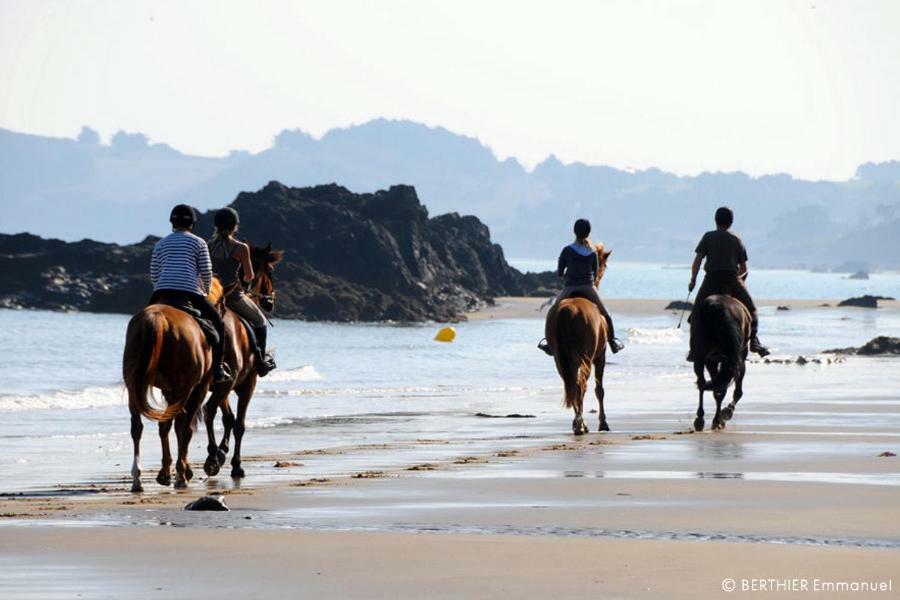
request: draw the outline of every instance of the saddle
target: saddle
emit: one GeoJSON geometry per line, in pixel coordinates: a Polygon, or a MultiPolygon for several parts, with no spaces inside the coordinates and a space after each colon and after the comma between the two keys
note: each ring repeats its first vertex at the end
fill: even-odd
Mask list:
{"type": "Polygon", "coordinates": [[[208,344],[212,347],[219,343],[219,337],[217,332],[211,321],[202,317],[201,311],[185,298],[164,293],[154,294],[151,298],[148,304],[163,304],[178,309],[194,318],[204,335],[208,344]]]}

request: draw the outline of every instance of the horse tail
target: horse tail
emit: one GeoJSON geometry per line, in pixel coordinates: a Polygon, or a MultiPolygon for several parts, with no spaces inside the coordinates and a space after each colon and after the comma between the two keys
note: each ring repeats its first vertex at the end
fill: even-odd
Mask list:
{"type": "Polygon", "coordinates": [[[723,302],[715,301],[713,302],[706,302],[701,305],[698,317],[703,320],[705,330],[712,338],[721,356],[719,363],[719,369],[715,377],[703,386],[703,391],[724,391],[734,378],[741,357],[742,335],[740,327],[723,302]]]}
{"type": "Polygon", "coordinates": [[[133,317],[129,323],[123,360],[123,375],[129,398],[129,407],[132,413],[139,412],[147,418],[158,421],[168,421],[182,409],[183,402],[168,406],[162,411],[151,406],[148,398],[149,390],[156,375],[167,329],[168,322],[163,314],[156,310],[145,310],[133,317]]]}
{"type": "Polygon", "coordinates": [[[579,326],[575,320],[575,314],[570,310],[563,308],[557,313],[556,330],[556,338],[557,342],[554,353],[557,369],[563,379],[565,396],[564,401],[565,408],[572,408],[577,400],[583,396],[589,379],[592,365],[591,358],[583,351],[580,337],[584,336],[584,328],[579,326]]]}

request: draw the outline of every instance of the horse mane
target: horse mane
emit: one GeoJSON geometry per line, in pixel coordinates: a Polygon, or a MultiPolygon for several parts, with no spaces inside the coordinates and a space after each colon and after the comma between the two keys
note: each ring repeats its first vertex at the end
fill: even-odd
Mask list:
{"type": "Polygon", "coordinates": [[[207,297],[212,304],[217,307],[224,297],[224,289],[220,281],[217,277],[213,277],[211,283],[209,292],[207,297]]]}

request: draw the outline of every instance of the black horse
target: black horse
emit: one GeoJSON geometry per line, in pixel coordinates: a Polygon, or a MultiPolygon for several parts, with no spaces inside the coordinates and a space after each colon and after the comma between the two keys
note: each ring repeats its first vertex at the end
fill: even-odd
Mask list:
{"type": "Polygon", "coordinates": [[[750,336],[751,315],[743,304],[731,296],[723,295],[712,295],[701,301],[697,306],[692,318],[690,342],[692,356],[696,357],[694,366],[699,392],[699,404],[694,425],[695,431],[702,431],[704,426],[703,391],[712,391],[716,402],[716,412],[712,425],[713,430],[724,429],[726,421],[731,420],[736,405],[743,395],[742,386],[746,368],[745,364],[750,336]],[[735,384],[732,402],[722,410],[721,405],[732,379],[735,384]],[[708,371],[711,379],[707,381],[704,375],[704,368],[708,371]]]}

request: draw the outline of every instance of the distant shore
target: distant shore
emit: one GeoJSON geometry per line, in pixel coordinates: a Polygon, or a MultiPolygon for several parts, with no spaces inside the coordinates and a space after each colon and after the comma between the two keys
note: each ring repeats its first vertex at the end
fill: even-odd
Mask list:
{"type": "MultiPolygon", "coordinates": [[[[495,299],[495,305],[481,310],[467,313],[466,317],[471,320],[516,318],[521,319],[527,318],[542,319],[546,316],[546,308],[540,311],[540,307],[548,298],[522,297],[500,297],[495,299]]],[[[655,299],[604,298],[604,302],[611,313],[630,314],[662,314],[666,312],[666,306],[673,300],[655,299]]],[[[835,307],[844,299],[756,299],[759,308],[786,306],[791,309],[806,309],[835,307]]],[[[880,300],[878,308],[900,309],[900,300],[880,300]]]]}

